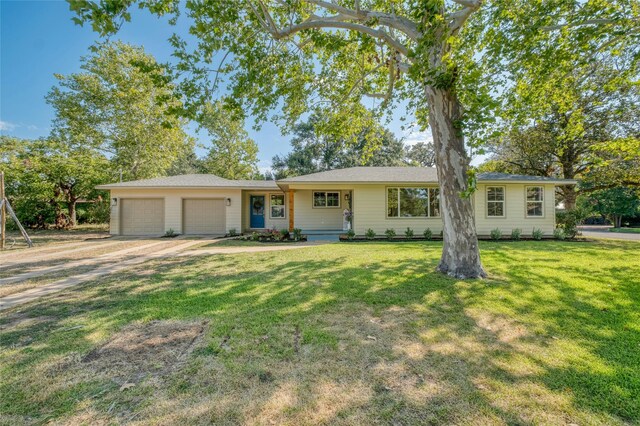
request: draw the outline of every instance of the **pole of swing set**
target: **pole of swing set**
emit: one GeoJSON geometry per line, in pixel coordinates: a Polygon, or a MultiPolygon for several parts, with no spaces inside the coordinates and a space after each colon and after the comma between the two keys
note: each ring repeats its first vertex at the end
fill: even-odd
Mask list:
{"type": "MultiPolygon", "coordinates": [[[[5,243],[6,237],[5,239],[6,229],[6,212],[5,201],[0,208],[0,230],[1,234],[0,239],[0,250],[5,250],[5,243]]],[[[5,200],[4,172],[0,171],[0,201],[5,200]]]]}

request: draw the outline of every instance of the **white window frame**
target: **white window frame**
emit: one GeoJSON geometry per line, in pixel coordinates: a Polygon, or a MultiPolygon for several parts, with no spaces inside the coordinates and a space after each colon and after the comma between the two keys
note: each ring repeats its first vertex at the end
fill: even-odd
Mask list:
{"type": "Polygon", "coordinates": [[[487,185],[485,191],[485,199],[486,207],[485,214],[487,218],[506,218],[506,187],[497,185],[487,185]],[[489,215],[489,203],[502,203],[502,215],[489,215]],[[502,190],[502,200],[489,200],[488,193],[489,195],[489,189],[496,189],[498,188],[502,190]]]}
{"type": "Polygon", "coordinates": [[[528,218],[545,218],[545,207],[544,203],[545,199],[545,190],[544,186],[538,185],[529,185],[525,187],[525,216],[528,218]],[[540,188],[541,200],[531,201],[528,198],[528,192],[529,188],[540,188]],[[540,204],[541,208],[541,215],[529,215],[529,203],[533,203],[540,204]]]}
{"type": "Polygon", "coordinates": [[[329,190],[313,190],[311,200],[312,204],[312,208],[323,209],[337,209],[341,208],[341,191],[329,190]],[[338,194],[338,206],[328,206],[328,194],[338,194]],[[324,202],[325,200],[324,206],[315,206],[315,193],[324,193],[324,202]]]}
{"type": "Polygon", "coordinates": [[[437,218],[441,218],[441,207],[439,202],[439,215],[432,215],[431,196],[431,190],[438,190],[438,198],[439,196],[439,187],[425,186],[427,187],[396,187],[392,186],[385,188],[385,198],[386,202],[385,209],[385,217],[388,219],[418,219],[425,218],[423,219],[437,218]],[[400,189],[422,189],[426,190],[427,194],[427,216],[405,217],[401,216],[400,205],[400,189]],[[398,216],[389,216],[389,189],[393,189],[397,190],[397,196],[398,216]]]}
{"type": "Polygon", "coordinates": [[[279,194],[275,193],[273,194],[269,194],[269,218],[274,220],[285,219],[286,219],[286,199],[285,194],[279,194]],[[282,208],[283,214],[283,216],[274,217],[272,214],[274,206],[275,207],[282,208]],[[273,196],[282,197],[283,203],[282,205],[273,205],[272,202],[272,197],[275,197],[273,196]]]}

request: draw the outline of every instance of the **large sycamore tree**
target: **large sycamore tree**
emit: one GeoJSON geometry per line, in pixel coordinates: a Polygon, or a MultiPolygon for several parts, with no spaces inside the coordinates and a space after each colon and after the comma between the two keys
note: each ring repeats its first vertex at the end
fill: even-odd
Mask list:
{"type": "Polygon", "coordinates": [[[208,1],[148,0],[137,2],[133,0],[70,0],[78,23],[90,21],[97,32],[107,34],[117,31],[122,22],[130,19],[129,7],[134,3],[158,15],[185,12],[193,22],[189,33],[198,40],[195,46],[176,36],[171,39],[180,62],[177,69],[189,76],[182,89],[192,103],[203,102],[215,92],[217,85],[224,84],[230,99],[246,112],[259,119],[275,118],[287,127],[304,114],[315,112],[338,128],[357,128],[363,106],[389,111],[400,107],[423,127],[430,126],[433,136],[441,197],[444,242],[442,257],[438,267],[441,272],[460,278],[481,277],[485,275],[480,259],[470,195],[475,182],[469,172],[469,157],[464,135],[474,135],[477,140],[484,124],[492,119],[491,110],[500,94],[526,76],[518,72],[520,65],[525,64],[541,79],[553,68],[593,52],[625,48],[638,34],[638,7],[635,1],[580,1],[384,0],[214,0],[208,1]]]}

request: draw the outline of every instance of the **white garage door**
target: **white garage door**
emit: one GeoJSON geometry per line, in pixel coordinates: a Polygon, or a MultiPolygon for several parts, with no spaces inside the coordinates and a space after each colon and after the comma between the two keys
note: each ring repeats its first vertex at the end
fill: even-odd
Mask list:
{"type": "Polygon", "coordinates": [[[121,235],[160,235],[164,233],[164,199],[121,199],[121,235]]]}
{"type": "Polygon", "coordinates": [[[183,234],[190,234],[224,235],[226,232],[226,216],[225,203],[223,199],[183,199],[183,234]]]}

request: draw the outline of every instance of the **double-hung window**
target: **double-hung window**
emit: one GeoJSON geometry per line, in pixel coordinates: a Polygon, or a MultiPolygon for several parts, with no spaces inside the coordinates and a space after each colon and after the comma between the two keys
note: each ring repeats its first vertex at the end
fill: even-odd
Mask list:
{"type": "Polygon", "coordinates": [[[313,208],[340,208],[340,192],[332,191],[313,191],[313,208]]]}
{"type": "Polygon", "coordinates": [[[440,217],[439,188],[387,188],[387,217],[392,218],[433,217],[440,217]]]}
{"type": "Polygon", "coordinates": [[[505,217],[505,187],[490,186],[486,188],[487,211],[487,217],[505,217]]]}
{"type": "Polygon", "coordinates": [[[544,188],[540,186],[527,186],[526,189],[526,213],[527,217],[542,217],[544,214],[544,188]]]}
{"type": "Polygon", "coordinates": [[[270,218],[274,219],[285,218],[285,198],[284,194],[270,194],[270,218]]]}

